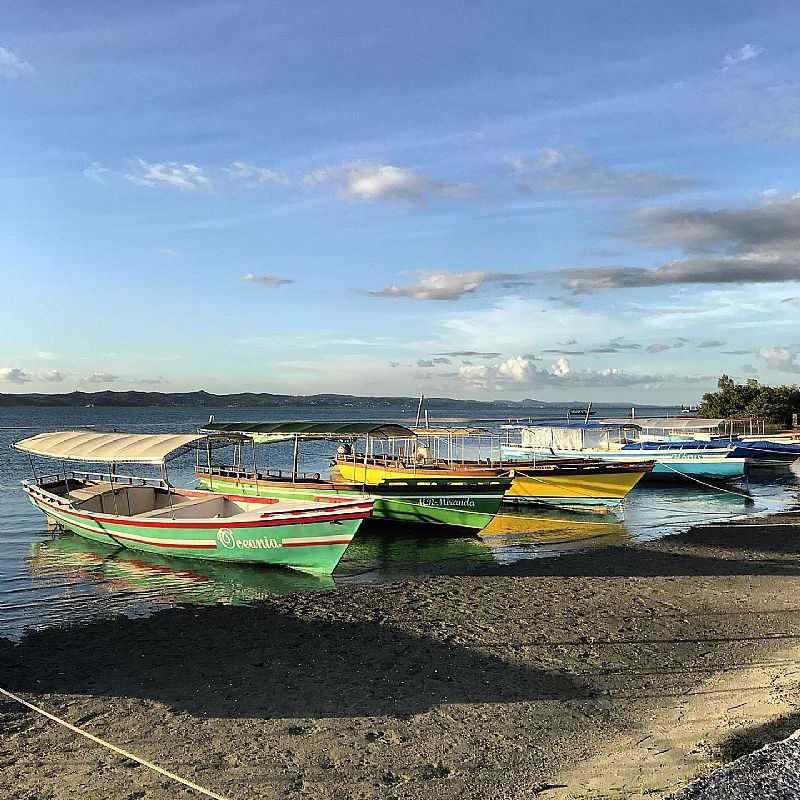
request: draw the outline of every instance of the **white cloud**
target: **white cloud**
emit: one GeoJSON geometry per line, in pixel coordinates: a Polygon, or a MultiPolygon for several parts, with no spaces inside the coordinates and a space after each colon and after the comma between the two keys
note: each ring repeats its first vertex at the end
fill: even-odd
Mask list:
{"type": "Polygon", "coordinates": [[[240,161],[234,161],[226,170],[229,176],[233,179],[241,182],[244,186],[252,188],[260,185],[271,184],[289,185],[289,181],[288,177],[271,169],[257,166],[240,161]]]}
{"type": "Polygon", "coordinates": [[[92,383],[111,383],[119,380],[119,376],[114,374],[109,373],[93,372],[85,378],[85,381],[92,383]]]}
{"type": "Polygon", "coordinates": [[[14,51],[10,49],[0,46],[0,78],[14,79],[33,76],[36,73],[32,66],[14,51]]]}
{"type": "Polygon", "coordinates": [[[165,247],[159,249],[159,254],[169,257],[176,257],[181,254],[177,249],[165,247]]]}
{"type": "Polygon", "coordinates": [[[508,359],[500,364],[498,368],[498,376],[502,378],[507,378],[512,381],[518,383],[524,383],[529,382],[534,365],[530,358],[524,356],[508,357],[508,359]]]}
{"type": "Polygon", "coordinates": [[[111,170],[103,166],[101,162],[93,161],[88,168],[83,169],[83,175],[87,178],[95,182],[103,184],[107,176],[111,174],[111,170]]]}
{"type": "Polygon", "coordinates": [[[251,282],[267,288],[277,288],[281,286],[293,283],[294,281],[290,279],[272,275],[257,275],[253,273],[242,274],[240,279],[245,282],[251,282]]]}
{"type": "Polygon", "coordinates": [[[574,150],[558,150],[551,147],[539,150],[534,159],[516,158],[509,161],[519,188],[525,191],[564,191],[590,195],[644,198],[658,196],[696,188],[699,182],[695,179],[682,176],[674,176],[640,170],[614,169],[595,163],[591,157],[574,150]]]}
{"type": "Polygon", "coordinates": [[[161,186],[167,186],[181,190],[193,192],[202,191],[211,191],[213,187],[212,181],[208,178],[202,168],[192,164],[183,164],[175,162],[150,163],[138,158],[137,162],[140,170],[138,174],[126,174],[125,178],[135,184],[153,188],[161,186]]]}
{"type": "Polygon", "coordinates": [[[492,376],[492,372],[490,367],[483,365],[461,365],[458,371],[458,375],[461,381],[466,385],[472,388],[487,390],[490,386],[490,380],[492,376]]]}
{"type": "Polygon", "coordinates": [[[54,369],[45,372],[39,376],[42,380],[49,382],[62,382],[65,378],[63,374],[58,369],[54,369]]]}
{"type": "Polygon", "coordinates": [[[759,355],[767,364],[771,368],[783,372],[800,373],[800,364],[797,360],[797,354],[789,349],[781,347],[773,347],[760,350],[759,355]]]}
{"type": "Polygon", "coordinates": [[[475,291],[485,285],[494,284],[509,288],[528,284],[531,280],[523,274],[486,271],[448,272],[418,272],[415,282],[405,286],[394,285],[380,290],[368,292],[371,297],[403,297],[420,300],[456,300],[475,291]]]}
{"type": "Polygon", "coordinates": [[[382,201],[402,202],[417,205],[434,196],[465,197],[473,193],[474,187],[468,184],[454,184],[436,180],[416,173],[407,168],[384,164],[374,164],[362,162],[354,162],[337,167],[328,167],[315,170],[305,176],[304,182],[311,186],[330,184],[336,186],[344,198],[369,202],[382,201]]]}
{"type": "Polygon", "coordinates": [[[564,357],[560,357],[557,361],[551,368],[550,372],[553,376],[562,378],[567,376],[572,372],[569,360],[564,357]]]}
{"type": "Polygon", "coordinates": [[[722,61],[723,69],[730,67],[743,62],[755,59],[764,53],[764,48],[757,45],[747,43],[740,48],[729,52],[725,54],[722,61]]]}
{"type": "Polygon", "coordinates": [[[0,382],[4,382],[16,384],[23,384],[31,381],[32,377],[22,369],[6,367],[7,368],[0,368],[0,382]]]}

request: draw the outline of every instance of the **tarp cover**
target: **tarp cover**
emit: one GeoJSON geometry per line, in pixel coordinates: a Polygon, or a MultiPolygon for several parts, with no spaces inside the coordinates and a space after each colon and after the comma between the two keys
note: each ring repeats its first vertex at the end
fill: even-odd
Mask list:
{"type": "Polygon", "coordinates": [[[575,428],[543,427],[524,427],[522,431],[522,443],[523,447],[542,448],[551,448],[555,450],[581,450],[583,446],[583,439],[584,429],[579,427],[575,428]]]}
{"type": "Polygon", "coordinates": [[[84,461],[89,462],[159,464],[171,457],[175,457],[187,449],[206,445],[207,440],[214,446],[230,445],[230,439],[209,439],[207,435],[191,434],[152,434],[112,433],[81,431],[59,431],[38,434],[15,443],[14,448],[31,454],[69,461],[84,461]]]}
{"type": "Polygon", "coordinates": [[[283,441],[292,439],[296,436],[300,439],[354,439],[368,436],[381,439],[404,438],[415,438],[414,432],[408,428],[399,424],[370,421],[346,422],[330,422],[291,421],[287,422],[240,422],[232,423],[210,422],[204,425],[202,430],[206,432],[223,433],[235,433],[248,436],[257,441],[283,441]]]}

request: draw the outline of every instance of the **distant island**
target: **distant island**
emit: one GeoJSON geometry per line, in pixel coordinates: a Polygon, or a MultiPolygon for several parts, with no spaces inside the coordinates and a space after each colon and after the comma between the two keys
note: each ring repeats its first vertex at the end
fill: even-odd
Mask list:
{"type": "MultiPolygon", "coordinates": [[[[255,393],[214,394],[200,391],[174,393],[133,391],[122,391],[74,392],[59,394],[34,393],[26,394],[0,394],[0,407],[22,406],[37,407],[199,407],[222,408],[226,407],[257,408],[302,407],[348,407],[364,409],[401,409],[416,408],[419,397],[370,397],[336,394],[294,395],[255,393]]],[[[428,409],[468,408],[476,409],[545,407],[552,404],[533,399],[492,401],[464,400],[449,398],[426,398],[425,404],[428,409]]]]}

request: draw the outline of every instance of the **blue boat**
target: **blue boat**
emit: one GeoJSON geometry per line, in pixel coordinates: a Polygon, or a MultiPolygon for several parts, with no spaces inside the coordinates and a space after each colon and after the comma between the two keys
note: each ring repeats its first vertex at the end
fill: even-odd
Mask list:
{"type": "Polygon", "coordinates": [[[750,427],[763,428],[763,419],[732,420],[711,418],[642,418],[634,420],[604,420],[603,424],[630,427],[634,424],[639,428],[639,440],[674,445],[679,443],[699,449],[703,447],[729,447],[729,458],[746,458],[751,465],[758,466],[787,465],[800,458],[800,441],[775,441],[785,436],[770,437],[763,433],[737,435],[734,431],[750,422],[750,427]]]}
{"type": "Polygon", "coordinates": [[[501,446],[502,459],[509,461],[537,458],[590,458],[614,462],[655,461],[654,469],[646,478],[685,480],[732,480],[745,476],[747,458],[733,456],[734,444],[705,441],[639,441],[638,437],[641,431],[638,425],[629,422],[623,425],[594,422],[579,424],[560,424],[550,421],[537,424],[503,426],[507,433],[507,442],[501,446]],[[519,442],[511,442],[511,431],[519,432],[519,442]]]}
{"type": "Polygon", "coordinates": [[[733,447],[730,457],[750,459],[755,465],[762,465],[767,466],[771,464],[782,465],[791,464],[800,457],[800,445],[779,443],[768,440],[749,440],[735,438],[731,440],[715,439],[711,442],[726,441],[733,443],[733,447]]]}

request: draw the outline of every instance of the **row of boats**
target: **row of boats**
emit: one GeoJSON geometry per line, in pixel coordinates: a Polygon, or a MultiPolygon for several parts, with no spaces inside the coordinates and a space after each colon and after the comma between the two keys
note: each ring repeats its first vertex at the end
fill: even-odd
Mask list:
{"type": "Polygon", "coordinates": [[[686,425],[678,432],[625,422],[585,423],[578,425],[529,424],[503,427],[504,441],[496,442],[488,430],[476,428],[414,428],[382,422],[303,422],[223,423],[212,420],[193,434],[144,434],[86,431],[45,432],[16,442],[14,448],[29,455],[34,476],[22,485],[31,503],[45,514],[49,523],[101,543],[173,556],[277,565],[330,575],[361,525],[371,519],[377,524],[418,523],[452,527],[478,533],[491,523],[504,503],[532,504],[571,509],[606,510],[616,508],[641,479],[659,477],[690,480],[739,478],[750,465],[787,463],[800,456],[800,438],[790,434],[758,439],[705,437],[688,439],[686,425]],[[301,444],[309,440],[332,443],[330,476],[299,471],[301,444]],[[176,487],[169,481],[168,462],[192,449],[195,453],[194,475],[200,488],[176,487]],[[272,469],[262,460],[265,444],[286,446],[291,445],[291,469],[272,469]],[[124,465],[149,465],[161,469],[158,478],[123,475],[117,469],[124,465]],[[62,462],[59,472],[37,475],[34,457],[62,462]],[[105,466],[99,473],[67,467],[74,462],[105,466]],[[220,465],[214,455],[224,450],[227,455],[220,465]]]}

